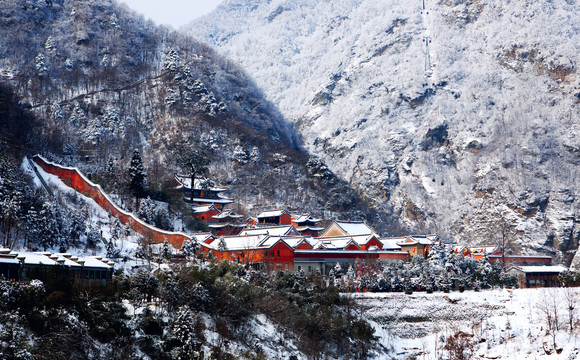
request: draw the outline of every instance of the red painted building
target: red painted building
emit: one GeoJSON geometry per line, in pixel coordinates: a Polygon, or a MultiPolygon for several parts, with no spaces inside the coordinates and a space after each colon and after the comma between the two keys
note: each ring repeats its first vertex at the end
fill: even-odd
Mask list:
{"type": "Polygon", "coordinates": [[[272,211],[265,211],[256,216],[258,225],[290,225],[292,222],[292,218],[290,214],[285,210],[276,210],[272,211]]]}

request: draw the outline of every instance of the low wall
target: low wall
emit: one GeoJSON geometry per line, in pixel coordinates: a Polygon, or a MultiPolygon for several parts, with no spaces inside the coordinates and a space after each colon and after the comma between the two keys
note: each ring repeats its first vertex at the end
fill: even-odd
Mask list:
{"type": "MultiPolygon", "coordinates": [[[[193,240],[190,236],[184,233],[178,232],[171,232],[162,230],[144,222],[132,213],[126,211],[118,207],[108,196],[99,185],[93,183],[87,178],[76,168],[62,166],[48,161],[37,155],[33,157],[33,161],[46,172],[59,177],[64,183],[86,196],[91,198],[99,205],[113,216],[117,217],[124,224],[128,224],[132,230],[150,239],[155,243],[162,243],[166,240],[176,249],[180,248],[185,240],[193,240]]],[[[204,252],[208,250],[200,243],[204,252]]]]}

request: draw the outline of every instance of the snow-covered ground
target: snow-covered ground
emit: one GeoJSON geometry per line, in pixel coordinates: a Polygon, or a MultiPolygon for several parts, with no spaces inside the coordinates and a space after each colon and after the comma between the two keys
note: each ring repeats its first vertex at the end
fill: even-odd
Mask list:
{"type": "Polygon", "coordinates": [[[445,339],[459,331],[469,334],[468,338],[473,344],[473,353],[468,359],[576,359],[580,357],[580,318],[576,308],[580,303],[580,288],[542,288],[540,289],[501,289],[476,292],[472,291],[434,294],[418,293],[407,295],[400,293],[367,293],[345,294],[356,299],[358,303],[365,307],[364,315],[371,320],[383,346],[388,350],[388,354],[379,356],[385,359],[449,359],[449,353],[445,348],[445,339]],[[557,318],[558,326],[555,338],[556,348],[560,353],[555,352],[553,333],[548,330],[547,313],[551,314],[554,322],[557,318]],[[573,330],[570,332],[570,303],[574,309],[572,313],[573,330]]]}

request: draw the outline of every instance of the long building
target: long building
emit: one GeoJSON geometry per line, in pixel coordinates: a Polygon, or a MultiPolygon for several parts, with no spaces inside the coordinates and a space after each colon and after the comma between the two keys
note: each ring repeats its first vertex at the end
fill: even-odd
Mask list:
{"type": "Polygon", "coordinates": [[[114,263],[98,256],[78,257],[68,253],[32,252],[16,251],[2,248],[0,251],[0,276],[7,280],[26,281],[37,279],[44,281],[70,281],[78,285],[93,286],[103,286],[110,282],[112,278],[114,267],[114,263]]]}

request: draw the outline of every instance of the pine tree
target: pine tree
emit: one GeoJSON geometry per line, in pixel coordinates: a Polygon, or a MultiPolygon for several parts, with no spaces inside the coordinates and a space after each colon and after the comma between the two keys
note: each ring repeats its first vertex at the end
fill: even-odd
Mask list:
{"type": "Polygon", "coordinates": [[[179,345],[171,353],[171,357],[175,359],[191,359],[195,351],[199,346],[195,333],[195,321],[191,310],[186,306],[181,306],[178,310],[171,327],[171,332],[179,345]]]}
{"type": "Polygon", "coordinates": [[[199,244],[195,241],[185,240],[182,245],[180,252],[186,256],[187,257],[193,257],[199,248],[199,244]]]}
{"type": "Polygon", "coordinates": [[[136,289],[139,296],[141,296],[141,299],[145,299],[147,302],[151,302],[152,298],[158,295],[160,286],[159,281],[157,278],[147,271],[139,271],[131,280],[132,287],[136,289]]]}
{"type": "Polygon", "coordinates": [[[129,173],[130,181],[130,188],[133,192],[136,197],[142,197],[145,191],[145,187],[147,186],[147,174],[144,167],[139,150],[135,149],[128,169],[129,173]]]}
{"type": "Polygon", "coordinates": [[[121,253],[120,252],[120,251],[116,245],[116,240],[112,239],[107,243],[106,250],[106,254],[107,258],[114,259],[119,258],[121,253]]]}
{"type": "Polygon", "coordinates": [[[338,261],[334,267],[334,272],[337,278],[339,278],[342,274],[342,268],[338,261]]]}
{"type": "Polygon", "coordinates": [[[353,265],[349,265],[349,267],[347,271],[347,274],[346,274],[349,279],[354,279],[356,276],[356,274],[352,266],[353,265]]]}
{"type": "Polygon", "coordinates": [[[224,238],[220,236],[218,246],[218,250],[223,256],[223,252],[227,250],[227,245],[224,238]]]}
{"type": "Polygon", "coordinates": [[[169,276],[165,282],[162,294],[168,310],[173,311],[182,301],[181,297],[181,293],[173,277],[174,276],[169,276]]]}
{"type": "Polygon", "coordinates": [[[162,246],[161,253],[161,255],[163,259],[168,260],[173,256],[173,248],[169,243],[167,240],[165,240],[162,246]]]}
{"type": "Polygon", "coordinates": [[[86,248],[89,249],[93,250],[97,248],[98,244],[101,243],[101,236],[100,232],[96,227],[91,227],[88,231],[86,235],[86,248]]]}
{"type": "Polygon", "coordinates": [[[150,224],[155,225],[155,214],[156,206],[154,202],[149,198],[151,197],[147,197],[146,199],[141,202],[139,210],[139,217],[147,223],[150,224]]]}

